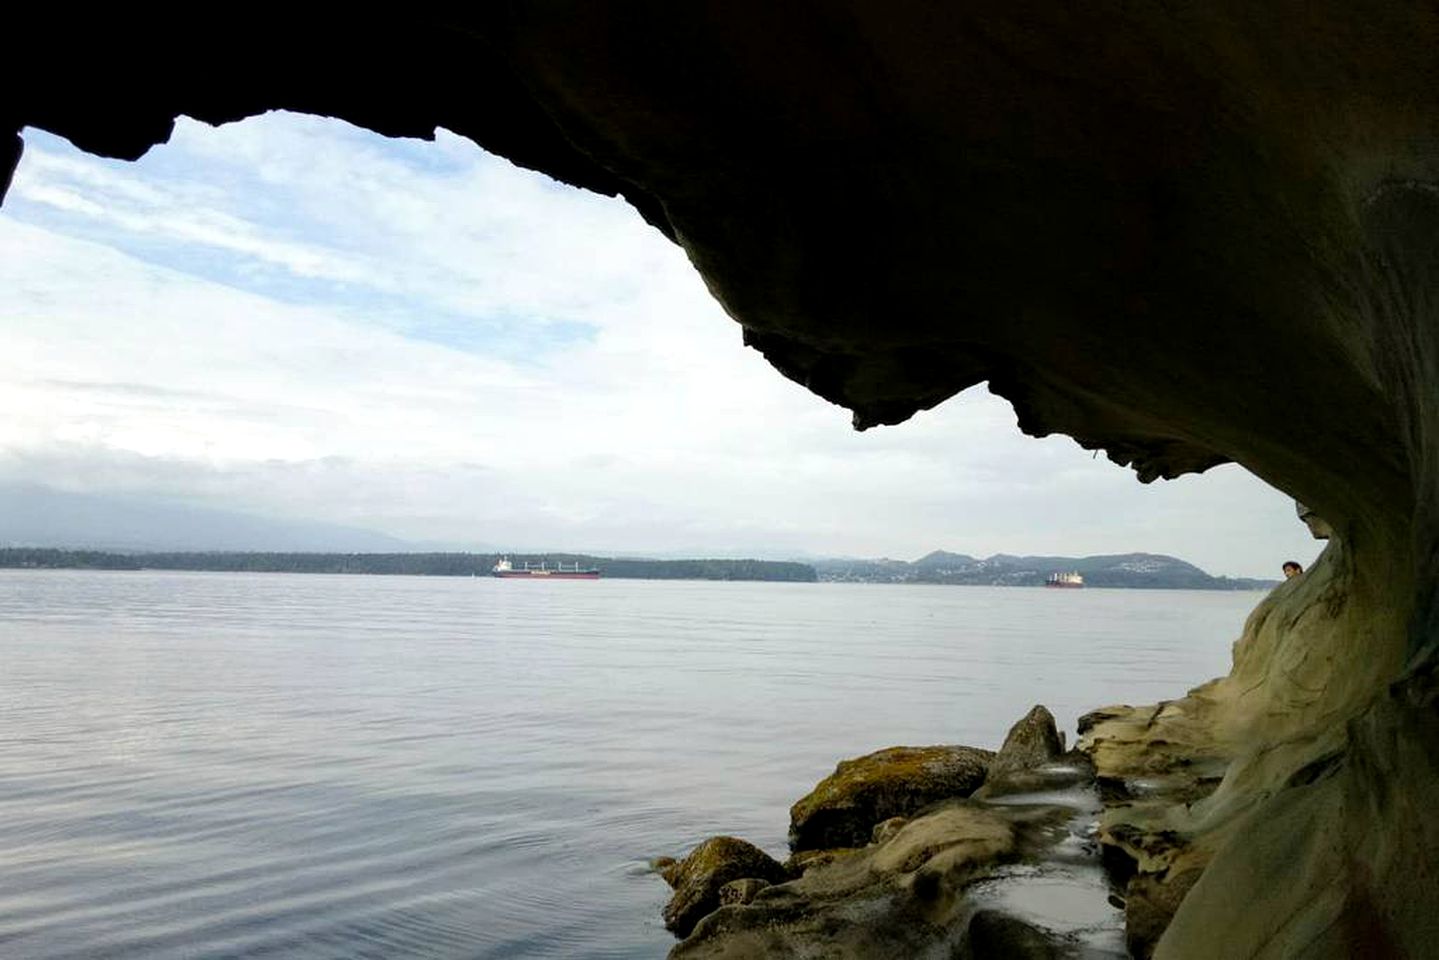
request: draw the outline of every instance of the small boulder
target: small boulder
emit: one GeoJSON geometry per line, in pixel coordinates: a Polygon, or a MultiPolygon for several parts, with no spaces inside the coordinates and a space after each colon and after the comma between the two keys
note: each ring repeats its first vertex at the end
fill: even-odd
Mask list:
{"type": "Polygon", "coordinates": [[[995,957],[1010,960],[1057,960],[1064,955],[1060,946],[1051,935],[1042,929],[1017,918],[991,909],[983,909],[976,912],[971,920],[964,940],[956,956],[956,960],[990,960],[995,957]]]}
{"type": "Polygon", "coordinates": [[[820,782],[810,794],[791,806],[790,845],[794,851],[843,847],[861,847],[870,842],[875,824],[893,817],[911,815],[928,805],[944,799],[968,797],[984,782],[993,752],[965,746],[931,746],[927,747],[893,747],[839,763],[833,775],[820,782]]]}
{"type": "Polygon", "coordinates": [[[884,845],[874,849],[868,861],[873,875],[911,874],[922,869],[930,876],[943,875],[947,881],[967,877],[1014,856],[1019,835],[1006,812],[985,805],[954,801],[908,822],[884,845]]]}
{"type": "Polygon", "coordinates": [[[721,906],[737,905],[748,905],[760,891],[770,886],[770,882],[757,878],[745,878],[727,883],[719,889],[719,900],[721,906]]]}
{"type": "Polygon", "coordinates": [[[985,785],[986,794],[1002,788],[1003,781],[1016,775],[1059,760],[1065,753],[1064,739],[1057,730],[1052,714],[1043,705],[1037,705],[1010,728],[1003,745],[990,764],[985,785]]]}
{"type": "Polygon", "coordinates": [[[718,836],[702,842],[686,857],[662,873],[676,892],[662,912],[666,928],[680,938],[686,937],[698,921],[721,905],[720,889],[732,881],[752,878],[773,883],[783,882],[786,878],[785,868],[754,845],[734,837],[718,836]]]}

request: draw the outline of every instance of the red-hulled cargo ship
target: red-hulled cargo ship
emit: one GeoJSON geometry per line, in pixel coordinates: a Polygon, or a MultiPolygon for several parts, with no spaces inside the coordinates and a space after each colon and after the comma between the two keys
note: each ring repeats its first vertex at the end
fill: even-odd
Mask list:
{"type": "Polygon", "coordinates": [[[1051,588],[1067,588],[1072,589],[1084,587],[1084,578],[1078,571],[1073,572],[1058,572],[1050,574],[1045,582],[1045,586],[1051,588]]]}
{"type": "Polygon", "coordinates": [[[577,562],[569,568],[562,563],[552,568],[543,563],[533,568],[527,561],[523,568],[515,568],[508,558],[501,558],[492,569],[492,575],[497,578],[512,579],[568,579],[591,580],[599,579],[600,573],[598,569],[582,569],[577,562]]]}

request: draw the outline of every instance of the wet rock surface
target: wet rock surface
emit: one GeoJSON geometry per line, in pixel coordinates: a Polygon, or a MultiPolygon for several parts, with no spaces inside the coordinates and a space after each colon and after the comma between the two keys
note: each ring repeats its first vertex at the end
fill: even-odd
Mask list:
{"type": "Polygon", "coordinates": [[[962,896],[964,887],[1041,844],[1064,814],[1054,810],[994,810],[966,799],[942,803],[905,824],[886,841],[810,867],[801,878],[762,889],[748,905],[720,907],[696,925],[692,934],[672,950],[672,958],[765,958],[917,956],[959,942],[968,908],[962,896]]]}
{"type": "Polygon", "coordinates": [[[1163,934],[1212,854],[1212,841],[1206,840],[1194,809],[1216,790],[1229,766],[1228,747],[1214,738],[1210,724],[1214,704],[1197,690],[1187,699],[1140,707],[1109,707],[1081,718],[1082,745],[1094,758],[1100,795],[1104,805],[1097,832],[1103,862],[1116,892],[1115,902],[1125,910],[1126,945],[1130,955],[1146,960],[1153,955],[1163,934]]]}
{"type": "Polygon", "coordinates": [[[752,844],[734,837],[718,836],[704,841],[682,860],[664,864],[659,873],[676,891],[662,913],[666,928],[680,937],[688,935],[699,920],[721,906],[721,890],[734,881],[752,880],[778,882],[787,878],[784,867],[752,844]]]}
{"type": "Polygon", "coordinates": [[[925,747],[893,747],[839,763],[833,775],[820,782],[812,792],[791,807],[790,846],[797,851],[828,848],[862,846],[870,842],[875,824],[890,818],[908,816],[936,801],[968,796],[984,783],[993,752],[966,746],[933,746],[925,747]]]}
{"type": "MultiPolygon", "coordinates": [[[[1036,789],[983,799],[959,797],[929,803],[914,813],[881,818],[869,824],[867,841],[850,847],[796,851],[784,866],[793,880],[765,883],[746,879],[729,883],[709,904],[710,910],[671,954],[676,958],[804,957],[865,958],[882,956],[987,957],[1123,957],[1123,913],[1109,902],[1114,892],[1102,866],[1096,824],[1101,808],[1090,765],[1070,755],[1051,762],[1034,762],[1059,753],[1059,737],[1045,735],[1047,712],[1032,711],[1016,728],[1040,733],[1020,737],[1025,762],[1012,771],[1029,779],[1036,789]]],[[[901,765],[923,785],[934,775],[915,755],[930,761],[956,755],[968,759],[993,755],[967,748],[924,748],[928,751],[882,752],[862,759],[880,758],[886,795],[914,796],[899,787],[901,765]]],[[[847,760],[836,773],[873,772],[877,767],[847,760]]],[[[864,806],[864,818],[875,817],[874,806],[864,806]]]]}
{"type": "Polygon", "coordinates": [[[991,762],[984,783],[978,792],[981,796],[1007,792],[1018,792],[1035,787],[1035,778],[1021,776],[1039,767],[1059,760],[1065,751],[1064,738],[1058,731],[1052,714],[1043,705],[1037,705],[1011,727],[1002,746],[991,762]]]}
{"type": "Polygon", "coordinates": [[[1006,795],[989,800],[992,805],[1025,808],[1037,803],[1051,804],[1067,810],[1067,818],[1035,857],[999,868],[993,876],[973,885],[965,894],[975,908],[994,910],[1044,932],[1048,948],[1065,957],[1114,958],[1125,957],[1122,907],[1114,904],[1115,888],[1104,866],[1096,823],[1104,808],[1091,779],[1072,778],[1066,786],[1034,793],[1006,795]]]}
{"type": "MultiPolygon", "coordinates": [[[[682,861],[655,861],[655,866],[679,889],[695,886],[681,905],[690,932],[671,954],[676,958],[933,956],[947,958],[1163,958],[1165,936],[1205,873],[1217,839],[1204,831],[1203,814],[1224,796],[1217,791],[1232,763],[1232,744],[1214,735],[1214,711],[1222,690],[1208,684],[1182,699],[1153,705],[1107,707],[1081,718],[1081,743],[1068,753],[1047,709],[1036,707],[1015,724],[997,754],[965,747],[894,748],[845,762],[794,809],[817,817],[828,810],[842,828],[822,839],[847,845],[795,850],[783,866],[733,838],[716,838],[682,861]],[[921,804],[940,789],[964,791],[983,775],[983,790],[921,804]],[[909,813],[882,816],[900,806],[909,813]]],[[[1312,786],[1336,775],[1333,759],[1311,765],[1294,783],[1312,786]]]]}
{"type": "Polygon", "coordinates": [[[1053,936],[1042,928],[992,909],[984,909],[976,912],[971,919],[965,938],[953,960],[1060,960],[1067,954],[1053,936]]]}

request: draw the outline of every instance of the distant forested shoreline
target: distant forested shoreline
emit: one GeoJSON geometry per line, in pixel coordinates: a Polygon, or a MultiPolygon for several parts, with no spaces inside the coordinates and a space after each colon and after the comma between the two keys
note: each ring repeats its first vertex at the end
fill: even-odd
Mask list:
{"type": "MultiPolygon", "coordinates": [[[[440,576],[488,576],[500,555],[468,553],[328,553],[287,552],[117,552],[47,548],[0,548],[0,568],[118,570],[153,570],[440,576]]],[[[597,557],[579,553],[506,554],[516,566],[544,564],[552,569],[559,564],[598,569],[604,578],[625,579],[813,582],[819,579],[814,568],[805,563],[743,559],[697,559],[663,560],[597,557]]]]}
{"type": "MultiPolygon", "coordinates": [[[[504,554],[516,566],[578,567],[598,569],[602,577],[617,579],[944,584],[987,586],[1040,586],[1053,571],[1081,572],[1088,587],[1155,589],[1249,590],[1270,589],[1277,581],[1212,576],[1191,564],[1170,556],[1140,553],[1089,557],[1026,557],[998,555],[980,560],[966,555],[936,551],[916,561],[823,559],[812,563],[742,559],[666,559],[618,558],[572,553],[504,554]]],[[[108,551],[81,549],[0,547],[0,568],[118,570],[152,570],[437,576],[488,576],[502,555],[493,553],[425,552],[108,551]]]]}

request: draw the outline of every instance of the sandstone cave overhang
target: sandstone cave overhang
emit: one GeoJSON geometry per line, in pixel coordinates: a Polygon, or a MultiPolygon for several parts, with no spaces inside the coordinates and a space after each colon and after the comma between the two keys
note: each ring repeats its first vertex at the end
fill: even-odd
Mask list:
{"type": "Polygon", "coordinates": [[[1227,773],[1201,823],[1177,807],[1213,860],[1181,906],[1156,956],[1209,958],[1222,937],[1226,956],[1337,957],[1377,944],[1415,957],[1439,951],[1439,835],[1423,812],[1439,801],[1439,248],[1439,6],[1419,0],[1356,4],[1339,0],[1071,6],[1034,2],[937,5],[919,0],[772,3],[557,0],[483,5],[444,16],[211,9],[203,26],[172,13],[36,7],[8,14],[0,118],[0,186],[16,165],[25,127],[49,130],[96,154],[133,159],[167,138],[177,115],[219,124],[277,108],[337,117],[389,136],[429,137],[441,126],[519,164],[628,202],[683,250],[751,344],[785,375],[853,411],[858,427],[896,423],[980,382],[1010,401],[1026,433],[1064,433],[1155,480],[1235,460],[1318,512],[1335,536],[1303,583],[1282,586],[1251,617],[1222,697],[1188,701],[1173,723],[1227,746],[1227,773]]]}

